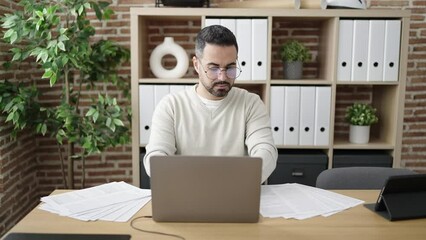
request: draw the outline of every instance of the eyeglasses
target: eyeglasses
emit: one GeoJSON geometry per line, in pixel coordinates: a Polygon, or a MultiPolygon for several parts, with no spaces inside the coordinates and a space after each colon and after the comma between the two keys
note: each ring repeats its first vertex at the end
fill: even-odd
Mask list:
{"type": "MultiPolygon", "coordinates": [[[[215,66],[210,67],[206,70],[203,66],[200,59],[198,58],[197,58],[200,62],[202,64],[200,64],[208,79],[213,80],[218,79],[221,72],[224,71],[225,71],[226,77],[230,79],[235,79],[240,75],[242,71],[239,67],[235,66],[230,66],[223,68],[222,68],[215,66]]],[[[239,62],[237,60],[237,62],[239,66],[239,62]]]]}

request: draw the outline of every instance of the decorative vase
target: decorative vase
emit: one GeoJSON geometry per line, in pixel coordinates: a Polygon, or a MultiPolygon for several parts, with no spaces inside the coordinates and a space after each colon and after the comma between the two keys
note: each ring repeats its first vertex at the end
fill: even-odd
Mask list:
{"type": "Polygon", "coordinates": [[[296,61],[294,62],[284,62],[283,65],[284,79],[300,79],[302,78],[303,68],[303,62],[301,61],[296,61]]]}
{"type": "Polygon", "coordinates": [[[369,142],[370,130],[370,126],[364,126],[350,125],[349,137],[349,141],[350,143],[361,144],[365,144],[369,142]]]}
{"type": "Polygon", "coordinates": [[[163,42],[155,48],[151,54],[150,59],[150,68],[154,75],[158,78],[164,78],[168,79],[173,78],[180,78],[185,75],[188,69],[189,63],[188,55],[184,49],[179,44],[175,43],[173,37],[165,37],[163,42]],[[176,66],[172,69],[165,69],[162,64],[162,58],[166,55],[171,55],[175,57],[177,62],[176,66]]]}

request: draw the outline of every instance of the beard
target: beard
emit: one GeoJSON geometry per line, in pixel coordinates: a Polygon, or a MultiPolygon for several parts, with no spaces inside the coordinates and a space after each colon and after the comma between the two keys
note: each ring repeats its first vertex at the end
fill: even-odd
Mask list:
{"type": "Polygon", "coordinates": [[[214,82],[209,86],[202,81],[201,81],[203,85],[208,92],[214,96],[219,97],[225,97],[232,88],[232,87],[231,83],[224,81],[220,81],[214,82]]]}

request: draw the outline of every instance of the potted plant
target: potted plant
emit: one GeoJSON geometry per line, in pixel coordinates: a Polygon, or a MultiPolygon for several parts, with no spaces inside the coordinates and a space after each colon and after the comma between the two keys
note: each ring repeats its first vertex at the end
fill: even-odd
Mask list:
{"type": "Polygon", "coordinates": [[[42,1],[26,0],[19,0],[20,10],[4,15],[1,20],[4,31],[3,40],[10,45],[11,61],[7,62],[5,68],[19,69],[19,65],[29,63],[43,72],[42,76],[36,77],[16,79],[12,73],[11,79],[0,79],[0,113],[5,114],[7,122],[14,126],[12,135],[16,135],[20,131],[26,129],[30,130],[37,134],[45,135],[56,139],[64,186],[66,188],[74,188],[74,161],[81,161],[82,170],[81,187],[84,187],[85,167],[85,160],[87,156],[101,152],[109,147],[130,142],[129,129],[124,123],[129,116],[112,96],[98,86],[105,84],[123,91],[125,96],[129,88],[128,82],[120,76],[118,71],[121,65],[129,60],[130,54],[128,49],[108,40],[94,41],[95,30],[88,12],[93,11],[99,21],[109,18],[113,11],[108,7],[110,3],[101,1],[79,0],[42,1]],[[58,87],[62,89],[58,97],[60,101],[55,105],[43,103],[39,97],[43,92],[39,90],[39,83],[47,80],[51,87],[58,87]],[[85,106],[81,101],[87,90],[91,91],[94,96],[90,106],[85,106]]]}
{"type": "Polygon", "coordinates": [[[368,104],[364,103],[355,103],[347,108],[346,111],[345,119],[350,123],[349,140],[352,143],[361,144],[365,144],[369,142],[370,126],[378,122],[378,117],[375,108],[368,104]]]}
{"type": "Polygon", "coordinates": [[[301,79],[303,70],[303,63],[311,59],[311,55],[308,49],[300,42],[296,40],[289,40],[281,46],[280,51],[280,56],[283,63],[284,79],[301,79]]]}

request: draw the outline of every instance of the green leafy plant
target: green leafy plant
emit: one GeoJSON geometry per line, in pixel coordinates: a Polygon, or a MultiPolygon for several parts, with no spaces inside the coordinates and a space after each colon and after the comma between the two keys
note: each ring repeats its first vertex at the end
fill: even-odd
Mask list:
{"type": "Polygon", "coordinates": [[[0,112],[6,115],[6,122],[10,122],[13,126],[13,136],[23,129],[30,129],[38,134],[51,136],[56,139],[65,188],[74,188],[73,173],[73,160],[82,160],[82,187],[84,187],[85,158],[89,155],[99,153],[112,146],[130,142],[129,129],[125,125],[130,113],[122,109],[117,102],[116,98],[111,97],[106,93],[98,91],[98,96],[92,99],[93,103],[89,108],[80,106],[81,93],[86,90],[97,91],[99,84],[113,85],[117,89],[122,90],[127,97],[129,86],[126,80],[118,75],[118,70],[121,65],[129,60],[130,54],[128,49],[108,40],[102,40],[95,42],[92,38],[96,32],[87,15],[92,10],[99,21],[109,19],[113,12],[109,7],[109,2],[81,0],[21,0],[19,4],[22,10],[5,15],[1,19],[4,41],[10,44],[11,60],[4,65],[5,68],[24,62],[34,62],[33,66],[41,69],[43,73],[40,79],[31,79],[19,82],[13,79],[0,81],[0,112]],[[47,79],[52,87],[56,85],[62,87],[61,102],[56,106],[45,106],[38,100],[42,93],[37,88],[37,82],[43,79],[47,79]],[[68,171],[66,179],[64,161],[68,166],[68,171]]]}
{"type": "Polygon", "coordinates": [[[366,126],[368,126],[377,123],[379,119],[376,113],[376,109],[371,106],[371,105],[363,103],[354,103],[354,104],[348,107],[347,106],[345,118],[351,125],[366,126]]]}
{"type": "Polygon", "coordinates": [[[298,61],[305,62],[311,59],[311,55],[309,51],[303,44],[296,40],[289,40],[281,46],[280,51],[280,56],[282,61],[285,62],[293,62],[298,61]]]}

